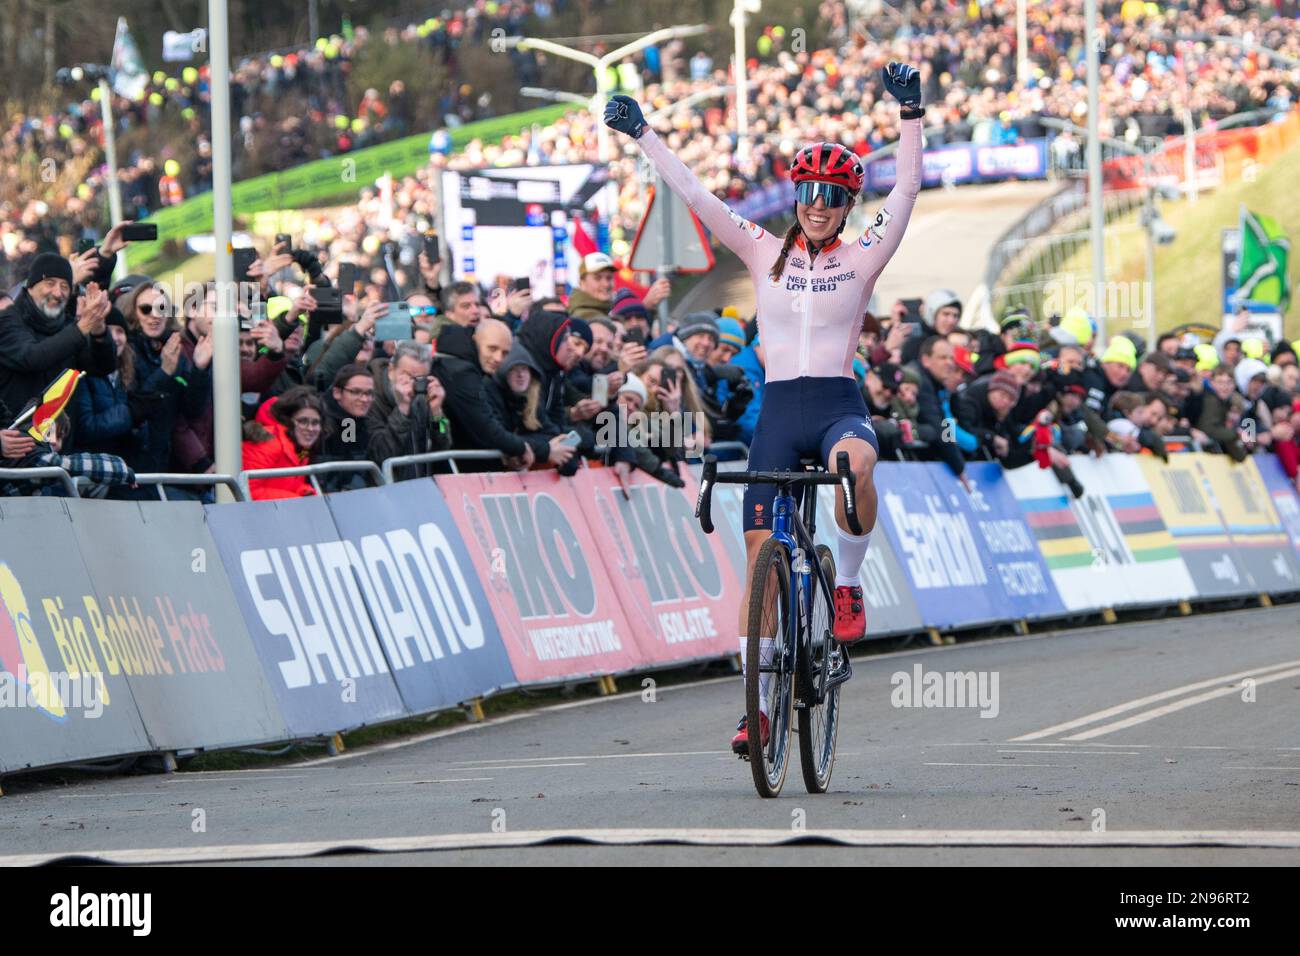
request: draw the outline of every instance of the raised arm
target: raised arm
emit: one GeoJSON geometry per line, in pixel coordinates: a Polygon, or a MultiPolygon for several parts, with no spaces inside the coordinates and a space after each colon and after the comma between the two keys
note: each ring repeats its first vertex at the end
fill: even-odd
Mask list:
{"type": "MultiPolygon", "coordinates": [[[[752,269],[761,258],[758,254],[765,237],[777,245],[777,240],[755,223],[749,222],[735,213],[700,183],[693,173],[688,169],[646,123],[638,104],[628,96],[616,95],[607,106],[605,120],[607,125],[634,138],[661,177],[677,195],[681,197],[714,235],[752,269]]],[[[774,250],[768,250],[768,259],[775,255],[774,250]]]]}
{"type": "Polygon", "coordinates": [[[859,253],[864,257],[863,272],[873,280],[880,274],[900,244],[921,187],[922,173],[922,119],[903,119],[896,169],[896,182],[881,208],[877,212],[871,224],[858,242],[859,253]]]}

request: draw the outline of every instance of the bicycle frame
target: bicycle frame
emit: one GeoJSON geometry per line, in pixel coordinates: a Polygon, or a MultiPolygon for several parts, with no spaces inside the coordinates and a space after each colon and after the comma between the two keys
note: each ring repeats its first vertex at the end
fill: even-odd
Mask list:
{"type": "MultiPolygon", "coordinates": [[[[812,606],[814,587],[820,587],[829,603],[834,592],[833,584],[825,578],[820,560],[816,560],[816,551],[812,535],[815,531],[817,487],[806,488],[803,505],[804,519],[800,517],[795,500],[787,485],[779,485],[773,504],[773,524],[771,536],[785,545],[791,557],[788,603],[793,612],[787,621],[781,641],[781,651],[792,672],[798,654],[797,637],[801,629],[807,641],[812,641],[812,606]]],[[[796,709],[807,709],[809,694],[815,695],[817,706],[823,702],[828,691],[851,678],[853,672],[847,653],[843,659],[843,669],[833,677],[827,677],[823,668],[821,687],[801,687],[795,702],[796,709]]],[[[760,666],[760,672],[778,672],[775,663],[760,666]]],[[[823,635],[822,640],[832,639],[823,635]]]]}

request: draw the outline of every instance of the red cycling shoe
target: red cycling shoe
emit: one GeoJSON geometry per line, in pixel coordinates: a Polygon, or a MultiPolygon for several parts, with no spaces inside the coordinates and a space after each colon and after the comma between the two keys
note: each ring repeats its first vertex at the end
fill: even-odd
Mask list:
{"type": "MultiPolygon", "coordinates": [[[[733,752],[743,756],[748,754],[749,737],[747,727],[747,716],[742,716],[737,728],[739,732],[732,738],[731,745],[733,752]]],[[[760,712],[760,727],[761,747],[765,747],[769,744],[770,732],[770,725],[767,715],[760,712]]]]}
{"type": "Polygon", "coordinates": [[[861,639],[866,635],[865,609],[861,586],[836,586],[834,593],[834,603],[835,617],[832,636],[840,643],[851,643],[861,639]]]}

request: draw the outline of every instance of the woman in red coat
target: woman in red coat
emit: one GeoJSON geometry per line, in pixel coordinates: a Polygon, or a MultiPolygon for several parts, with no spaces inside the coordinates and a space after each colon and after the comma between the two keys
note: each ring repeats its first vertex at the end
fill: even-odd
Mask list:
{"type": "MultiPolygon", "coordinates": [[[[322,440],[324,419],[322,402],[315,390],[308,386],[296,386],[265,402],[259,409],[255,419],[244,426],[243,465],[246,470],[291,467],[309,464],[313,453],[319,449],[322,440]]],[[[289,498],[314,495],[315,489],[304,475],[252,480],[248,483],[253,500],[289,498]]]]}

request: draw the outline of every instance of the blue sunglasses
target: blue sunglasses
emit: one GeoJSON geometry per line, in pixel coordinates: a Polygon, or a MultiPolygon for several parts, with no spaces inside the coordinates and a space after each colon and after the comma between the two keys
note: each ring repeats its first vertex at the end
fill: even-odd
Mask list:
{"type": "Polygon", "coordinates": [[[796,185],[796,198],[799,203],[809,206],[814,205],[818,197],[823,197],[826,208],[837,208],[845,206],[850,200],[849,190],[842,186],[829,183],[813,181],[805,181],[796,185]]]}

